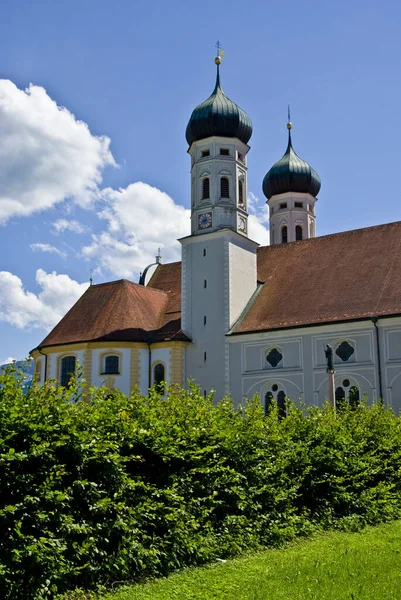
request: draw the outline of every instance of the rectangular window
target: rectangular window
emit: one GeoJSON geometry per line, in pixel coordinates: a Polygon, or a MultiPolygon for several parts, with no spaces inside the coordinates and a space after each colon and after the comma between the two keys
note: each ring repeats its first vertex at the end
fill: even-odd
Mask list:
{"type": "Polygon", "coordinates": [[[285,209],[287,208],[287,204],[285,201],[284,203],[280,203],[279,207],[281,208],[279,209],[285,209]]]}
{"type": "Polygon", "coordinates": [[[201,153],[201,158],[210,156],[210,150],[202,150],[201,153]]]}
{"type": "Polygon", "coordinates": [[[239,151],[237,155],[238,156],[238,160],[241,162],[244,162],[244,158],[242,154],[239,151]]]}
{"type": "Polygon", "coordinates": [[[229,156],[229,150],[224,148],[220,148],[220,155],[225,156],[229,156]]]}
{"type": "Polygon", "coordinates": [[[303,208],[303,203],[301,202],[295,202],[294,206],[296,207],[294,208],[303,208]]]}
{"type": "Polygon", "coordinates": [[[207,360],[207,354],[205,350],[204,352],[204,362],[208,361],[207,360]]]}
{"type": "Polygon", "coordinates": [[[206,325],[207,319],[205,315],[204,317],[204,322],[203,320],[204,324],[205,325],[206,325]]]}

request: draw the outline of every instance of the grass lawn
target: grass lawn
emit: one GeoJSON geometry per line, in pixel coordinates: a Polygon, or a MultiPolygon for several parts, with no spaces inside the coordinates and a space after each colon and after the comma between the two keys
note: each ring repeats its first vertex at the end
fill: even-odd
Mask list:
{"type": "Polygon", "coordinates": [[[122,588],[119,592],[105,596],[102,600],[216,600],[224,599],[241,600],[344,600],[348,599],[357,600],[401,600],[401,521],[372,528],[368,528],[360,533],[332,533],[297,542],[283,550],[270,550],[247,557],[214,564],[208,567],[188,569],[164,579],[145,584],[122,588]]]}

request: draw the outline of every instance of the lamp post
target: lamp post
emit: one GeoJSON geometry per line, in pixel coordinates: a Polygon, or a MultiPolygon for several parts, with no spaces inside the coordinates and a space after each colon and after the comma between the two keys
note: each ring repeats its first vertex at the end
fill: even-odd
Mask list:
{"type": "Polygon", "coordinates": [[[336,407],[335,396],[335,371],[333,361],[333,350],[331,346],[327,344],[325,348],[325,354],[327,363],[327,367],[326,371],[328,375],[328,388],[329,392],[328,395],[330,404],[335,408],[336,407]]]}

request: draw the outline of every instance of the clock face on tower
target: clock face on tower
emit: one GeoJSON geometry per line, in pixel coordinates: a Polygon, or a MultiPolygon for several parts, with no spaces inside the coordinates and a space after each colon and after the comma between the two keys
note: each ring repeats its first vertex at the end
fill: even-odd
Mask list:
{"type": "Polygon", "coordinates": [[[198,223],[199,229],[205,229],[211,227],[212,223],[212,217],[211,213],[204,213],[199,215],[198,219],[198,223]]]}

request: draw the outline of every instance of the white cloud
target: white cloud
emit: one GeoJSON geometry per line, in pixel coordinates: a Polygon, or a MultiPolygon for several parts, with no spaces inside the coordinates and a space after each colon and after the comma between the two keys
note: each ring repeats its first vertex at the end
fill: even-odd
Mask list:
{"type": "MultiPolygon", "coordinates": [[[[176,240],[190,234],[190,210],[176,204],[170,196],[156,188],[142,182],[136,182],[123,189],[118,190],[108,189],[102,193],[106,206],[98,215],[107,222],[106,230],[92,237],[91,243],[83,247],[81,251],[83,256],[114,276],[129,278],[135,276],[154,260],[158,247],[160,247],[164,263],[181,260],[181,246],[176,240]]],[[[263,246],[269,244],[269,233],[265,226],[268,222],[268,214],[266,204],[258,199],[255,195],[250,194],[249,203],[250,212],[249,221],[249,237],[263,246]]]]}
{"type": "Polygon", "coordinates": [[[26,216],[38,211],[47,209],[68,197],[82,206],[89,206],[98,194],[104,166],[116,164],[109,149],[110,139],[104,136],[99,137],[92,135],[86,123],[77,120],[74,115],[65,108],[57,106],[42,87],[31,85],[25,90],[18,89],[14,83],[8,80],[0,80],[0,177],[2,182],[0,192],[0,223],[4,223],[13,216],[26,216]]]}
{"type": "Polygon", "coordinates": [[[249,213],[248,228],[248,234],[250,238],[262,245],[268,245],[270,240],[269,231],[266,226],[269,224],[269,210],[265,200],[260,200],[256,195],[249,191],[248,198],[248,209],[249,213]]]}
{"type": "Polygon", "coordinates": [[[24,289],[21,279],[12,273],[5,271],[0,271],[0,321],[4,321],[21,329],[28,328],[36,328],[40,327],[49,330],[61,319],[88,287],[88,283],[80,284],[64,274],[48,273],[39,268],[36,273],[36,282],[42,290],[37,295],[24,289]]]}
{"type": "Polygon", "coordinates": [[[12,362],[17,360],[16,358],[12,357],[8,357],[8,358],[2,361],[0,361],[0,366],[5,365],[12,363],[12,362]]]}
{"type": "Polygon", "coordinates": [[[78,234],[82,234],[88,232],[87,227],[82,224],[77,220],[57,219],[52,225],[55,234],[63,233],[65,231],[70,231],[78,234]]]}
{"type": "Polygon", "coordinates": [[[91,244],[82,248],[83,257],[96,262],[102,268],[119,277],[131,277],[144,269],[153,260],[159,246],[165,263],[180,260],[180,245],[176,239],[190,234],[190,211],[179,205],[175,204],[172,198],[158,189],[142,182],[136,182],[123,189],[117,190],[108,189],[103,193],[106,206],[99,216],[107,222],[107,230],[97,235],[93,235],[91,244]]]}
{"type": "Polygon", "coordinates": [[[56,254],[60,256],[64,259],[66,259],[67,255],[67,253],[58,249],[56,247],[46,243],[33,243],[29,245],[31,246],[30,247],[33,251],[37,251],[56,254]]]}

